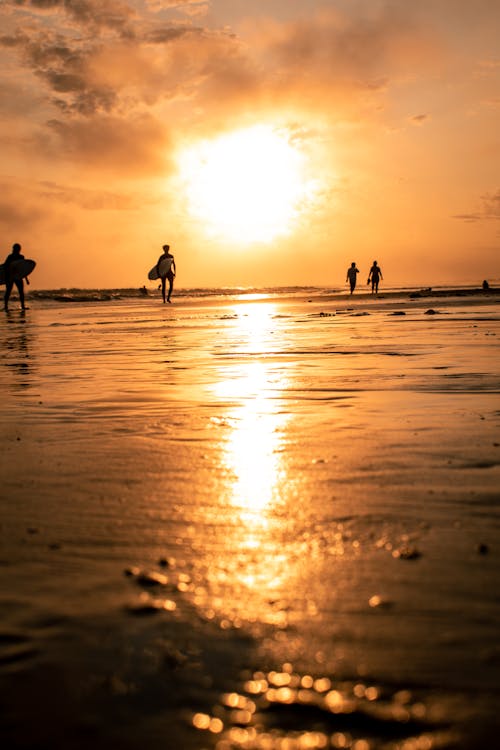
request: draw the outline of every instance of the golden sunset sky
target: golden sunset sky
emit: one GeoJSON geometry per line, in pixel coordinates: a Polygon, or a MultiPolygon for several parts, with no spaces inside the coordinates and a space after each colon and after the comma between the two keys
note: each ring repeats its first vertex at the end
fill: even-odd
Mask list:
{"type": "Polygon", "coordinates": [[[347,266],[355,260],[364,277],[376,257],[388,284],[472,283],[500,277],[500,3],[496,0],[322,0],[2,0],[0,7],[1,166],[0,225],[4,258],[16,240],[38,264],[32,283],[39,288],[140,286],[167,242],[176,257],[179,286],[344,285],[347,266]]]}

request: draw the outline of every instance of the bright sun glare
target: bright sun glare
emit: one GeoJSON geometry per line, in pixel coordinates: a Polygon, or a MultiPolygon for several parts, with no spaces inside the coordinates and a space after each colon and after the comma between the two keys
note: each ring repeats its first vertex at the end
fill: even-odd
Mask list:
{"type": "Polygon", "coordinates": [[[269,126],[258,125],[250,128],[232,132],[210,141],[204,141],[184,151],[180,158],[180,171],[192,215],[204,224],[208,234],[243,244],[259,241],[269,241],[290,231],[294,219],[297,215],[311,188],[305,176],[305,156],[299,149],[290,143],[286,136],[269,126]]]}

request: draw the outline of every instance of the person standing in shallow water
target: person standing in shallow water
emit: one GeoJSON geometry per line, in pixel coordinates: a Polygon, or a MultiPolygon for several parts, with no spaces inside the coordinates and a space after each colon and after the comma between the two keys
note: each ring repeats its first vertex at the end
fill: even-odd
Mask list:
{"type": "Polygon", "coordinates": [[[356,267],[355,262],[352,262],[350,267],[348,268],[346,278],[346,282],[349,281],[350,287],[350,294],[352,295],[356,286],[357,276],[359,271],[356,267]]]}
{"type": "Polygon", "coordinates": [[[5,282],[6,288],[4,299],[4,307],[5,311],[8,311],[8,303],[14,283],[19,291],[18,292],[22,310],[25,310],[24,285],[23,279],[12,279],[10,266],[12,262],[25,259],[21,252],[21,245],[18,243],[14,243],[12,247],[12,252],[7,257],[4,263],[5,282]]]}
{"type": "Polygon", "coordinates": [[[383,278],[382,271],[375,259],[372,266],[370,270],[368,279],[367,283],[369,284],[371,281],[372,289],[372,293],[378,293],[379,280],[383,278]]]}
{"type": "Polygon", "coordinates": [[[173,283],[176,273],[176,269],[174,257],[170,252],[170,245],[163,245],[163,253],[158,260],[157,265],[157,269],[159,277],[161,280],[161,284],[163,303],[167,302],[170,303],[170,299],[173,289],[173,283]],[[171,259],[171,263],[169,269],[166,274],[161,275],[159,268],[161,262],[166,259],[171,259]],[[169,282],[169,290],[166,298],[166,282],[167,278],[169,282]]]}

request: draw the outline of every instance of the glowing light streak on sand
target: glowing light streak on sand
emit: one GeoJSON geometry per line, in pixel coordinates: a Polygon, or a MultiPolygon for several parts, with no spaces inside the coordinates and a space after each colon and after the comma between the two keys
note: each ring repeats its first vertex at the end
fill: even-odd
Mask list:
{"type": "MultiPolygon", "coordinates": [[[[228,357],[221,362],[213,392],[224,406],[224,423],[228,428],[221,437],[222,463],[226,470],[226,513],[230,521],[225,530],[222,547],[228,555],[223,570],[233,572],[224,582],[227,587],[231,578],[232,595],[238,618],[254,621],[258,612],[263,621],[280,626],[286,625],[287,611],[268,605],[285,587],[291,568],[287,551],[280,547],[281,529],[280,510],[290,490],[290,479],[287,469],[284,446],[289,415],[282,408],[282,394],[288,385],[288,379],[270,355],[280,322],[276,317],[276,305],[266,302],[234,304],[234,317],[229,318],[226,329],[228,357]]],[[[229,612],[228,617],[234,617],[234,612],[229,612]]]]}
{"type": "Polygon", "coordinates": [[[209,141],[203,141],[183,151],[179,157],[179,169],[191,214],[203,223],[208,234],[243,244],[262,241],[268,242],[291,231],[294,220],[314,193],[314,181],[306,176],[308,162],[303,152],[289,141],[285,134],[268,125],[257,125],[250,128],[234,131],[209,141]]]}
{"type": "MultiPolygon", "coordinates": [[[[285,381],[270,370],[271,366],[263,357],[268,350],[270,333],[274,327],[275,306],[267,303],[248,304],[234,308],[238,315],[238,352],[242,354],[252,353],[252,360],[240,362],[231,368],[229,377],[221,378],[215,387],[217,395],[222,398],[233,399],[239,402],[229,414],[229,423],[234,426],[226,445],[226,463],[234,475],[233,504],[240,509],[242,520],[246,523],[261,525],[265,523],[265,509],[271,503],[284,471],[281,462],[280,446],[282,438],[282,429],[288,417],[280,413],[275,393],[285,386],[285,381]]],[[[257,543],[249,539],[249,546],[257,543]]]]}

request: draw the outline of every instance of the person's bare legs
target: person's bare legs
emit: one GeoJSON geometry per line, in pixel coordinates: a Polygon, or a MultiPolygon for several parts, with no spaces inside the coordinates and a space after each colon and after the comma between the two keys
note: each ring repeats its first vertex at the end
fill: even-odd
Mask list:
{"type": "Polygon", "coordinates": [[[173,290],[173,283],[174,279],[173,275],[169,275],[168,277],[169,281],[169,289],[167,298],[167,302],[170,303],[171,302],[170,298],[173,290]]]}
{"type": "Polygon", "coordinates": [[[8,303],[12,289],[13,285],[13,282],[6,282],[6,288],[4,298],[4,307],[5,311],[8,311],[8,303]]]}
{"type": "Polygon", "coordinates": [[[26,309],[25,308],[24,287],[23,281],[22,279],[15,282],[17,287],[20,301],[22,310],[26,309]]]}

